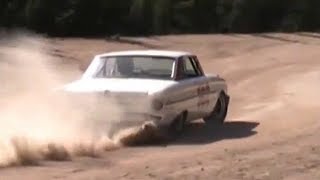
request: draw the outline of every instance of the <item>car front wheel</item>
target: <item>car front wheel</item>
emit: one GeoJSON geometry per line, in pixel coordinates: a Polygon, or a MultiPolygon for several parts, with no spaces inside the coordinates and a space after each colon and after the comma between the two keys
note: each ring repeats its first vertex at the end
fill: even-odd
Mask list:
{"type": "Polygon", "coordinates": [[[173,137],[179,137],[177,136],[181,135],[185,128],[186,122],[186,113],[181,113],[181,114],[177,116],[170,126],[169,128],[169,132],[172,138],[173,137]]]}
{"type": "Polygon", "coordinates": [[[211,111],[210,115],[202,119],[204,120],[206,124],[215,125],[219,125],[223,124],[226,118],[228,110],[229,101],[229,97],[223,93],[221,93],[212,112],[211,111]]]}

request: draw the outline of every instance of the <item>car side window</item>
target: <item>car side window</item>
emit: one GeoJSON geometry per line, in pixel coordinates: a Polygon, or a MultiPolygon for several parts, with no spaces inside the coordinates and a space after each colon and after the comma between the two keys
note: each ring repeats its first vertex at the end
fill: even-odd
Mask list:
{"type": "Polygon", "coordinates": [[[189,57],[184,57],[183,59],[184,69],[183,67],[184,71],[183,69],[184,77],[187,78],[191,78],[201,76],[201,74],[197,68],[196,62],[195,62],[193,58],[189,57]]]}
{"type": "Polygon", "coordinates": [[[190,57],[191,60],[192,58],[193,65],[195,69],[197,72],[198,76],[202,76],[203,74],[203,73],[200,66],[198,61],[196,57],[191,57],[193,58],[190,57]]]}
{"type": "Polygon", "coordinates": [[[186,59],[185,62],[185,74],[188,76],[196,76],[197,74],[197,73],[194,67],[193,67],[191,59],[186,59]]]}
{"type": "Polygon", "coordinates": [[[197,67],[196,63],[193,61],[195,60],[190,57],[186,57],[185,60],[185,74],[189,77],[195,77],[200,76],[200,74],[197,67]]]}

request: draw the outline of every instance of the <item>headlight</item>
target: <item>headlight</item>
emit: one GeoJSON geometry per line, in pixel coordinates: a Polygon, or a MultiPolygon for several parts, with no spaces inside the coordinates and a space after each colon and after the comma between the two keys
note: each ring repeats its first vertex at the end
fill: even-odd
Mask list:
{"type": "Polygon", "coordinates": [[[163,104],[160,100],[156,99],[155,98],[152,102],[152,107],[156,110],[161,110],[163,108],[163,104]]]}

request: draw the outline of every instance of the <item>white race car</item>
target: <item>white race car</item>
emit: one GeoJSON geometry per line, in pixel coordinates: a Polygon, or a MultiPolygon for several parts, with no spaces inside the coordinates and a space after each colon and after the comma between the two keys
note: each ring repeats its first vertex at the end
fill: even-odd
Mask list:
{"type": "MultiPolygon", "coordinates": [[[[116,101],[118,106],[124,110],[125,117],[123,121],[131,121],[127,124],[141,123],[143,129],[151,126],[168,130],[175,134],[179,134],[184,130],[185,124],[191,121],[199,119],[203,119],[206,123],[218,125],[224,123],[228,110],[229,102],[229,98],[226,81],[218,75],[205,75],[196,55],[188,52],[153,50],[136,50],[134,51],[122,51],[96,55],[82,77],[82,78],[64,86],[62,90],[68,93],[86,96],[88,94],[100,94],[106,100],[111,99],[116,101]]],[[[106,117],[108,116],[106,111],[106,117]]]]}

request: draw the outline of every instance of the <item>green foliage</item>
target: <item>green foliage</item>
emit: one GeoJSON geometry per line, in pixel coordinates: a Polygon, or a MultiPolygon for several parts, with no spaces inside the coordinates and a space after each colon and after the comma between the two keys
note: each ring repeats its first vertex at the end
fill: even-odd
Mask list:
{"type": "Polygon", "coordinates": [[[171,7],[173,8],[172,11],[173,12],[171,17],[172,19],[172,24],[171,24],[174,31],[180,33],[185,32],[189,32],[193,29],[192,14],[194,0],[187,0],[189,1],[183,0],[175,0],[174,5],[171,7]]]}
{"type": "Polygon", "coordinates": [[[129,25],[131,26],[133,33],[137,33],[137,34],[145,32],[149,32],[148,25],[151,25],[147,22],[150,22],[145,17],[148,15],[146,11],[147,1],[149,0],[134,0],[132,4],[129,11],[129,19],[128,17],[129,25]]]}
{"type": "Polygon", "coordinates": [[[11,27],[26,27],[35,31],[55,35],[77,36],[84,35],[105,35],[118,33],[123,34],[136,35],[178,33],[195,33],[240,32],[244,33],[272,31],[281,31],[318,30],[320,26],[320,0],[0,0],[0,26],[11,27]]]}
{"type": "Polygon", "coordinates": [[[152,14],[154,18],[153,19],[153,32],[157,33],[155,34],[167,33],[170,26],[171,14],[170,15],[171,9],[170,11],[171,4],[171,0],[154,0],[153,14],[152,14]]]}
{"type": "Polygon", "coordinates": [[[19,26],[24,24],[25,13],[24,12],[25,5],[27,2],[27,0],[1,0],[0,3],[0,24],[9,27],[19,26]]]}
{"type": "Polygon", "coordinates": [[[320,30],[320,1],[318,0],[309,0],[305,2],[305,8],[304,13],[300,16],[302,16],[302,27],[307,30],[320,30]]]}

